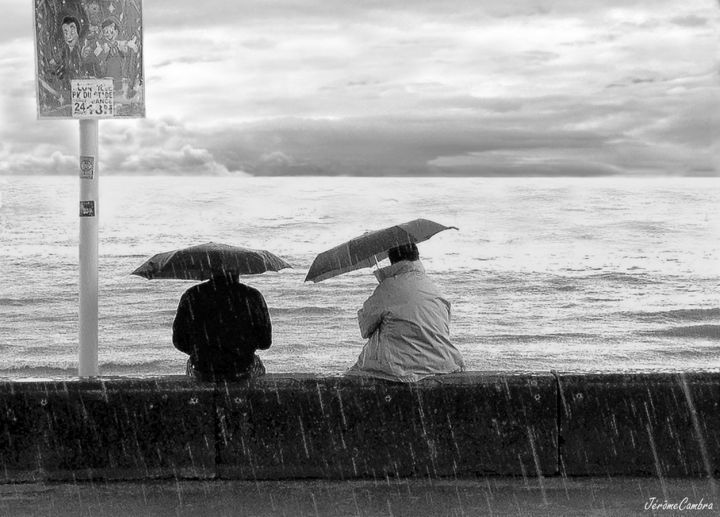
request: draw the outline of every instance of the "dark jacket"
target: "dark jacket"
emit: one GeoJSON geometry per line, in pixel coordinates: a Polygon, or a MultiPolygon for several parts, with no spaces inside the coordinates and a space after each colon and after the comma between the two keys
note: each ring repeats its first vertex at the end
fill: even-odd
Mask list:
{"type": "Polygon", "coordinates": [[[220,376],[246,372],[252,366],[255,350],[260,349],[268,349],[271,344],[271,323],[266,303],[261,293],[255,289],[244,284],[229,282],[223,279],[212,279],[187,289],[181,298],[173,325],[173,344],[179,350],[190,355],[191,363],[196,370],[203,373],[220,376]]]}

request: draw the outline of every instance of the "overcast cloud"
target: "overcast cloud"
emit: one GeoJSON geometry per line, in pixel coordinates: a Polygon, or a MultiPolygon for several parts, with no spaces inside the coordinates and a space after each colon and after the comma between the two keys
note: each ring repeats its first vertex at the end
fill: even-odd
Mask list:
{"type": "MultiPolygon", "coordinates": [[[[515,0],[502,2],[453,0],[400,2],[310,1],[148,0],[144,2],[146,102],[147,119],[100,121],[102,174],[146,174],[541,175],[655,174],[718,175],[718,32],[720,13],[717,0],[653,1],[515,0]]],[[[9,0],[0,23],[0,174],[77,174],[78,122],[36,120],[31,1],[9,0]]]]}

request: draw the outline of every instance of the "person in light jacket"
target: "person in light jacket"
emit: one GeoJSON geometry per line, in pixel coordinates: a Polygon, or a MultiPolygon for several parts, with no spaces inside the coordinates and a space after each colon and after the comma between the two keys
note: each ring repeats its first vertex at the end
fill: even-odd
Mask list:
{"type": "Polygon", "coordinates": [[[464,371],[464,363],[460,353],[449,340],[451,305],[428,277],[420,260],[417,246],[413,243],[389,249],[390,266],[377,270],[375,274],[380,283],[358,312],[358,318],[361,336],[368,339],[355,365],[350,368],[346,375],[374,377],[401,382],[414,382],[433,375],[464,371]]]}

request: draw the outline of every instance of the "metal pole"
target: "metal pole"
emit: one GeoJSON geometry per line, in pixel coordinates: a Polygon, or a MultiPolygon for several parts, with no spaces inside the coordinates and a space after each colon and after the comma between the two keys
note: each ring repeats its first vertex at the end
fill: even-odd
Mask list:
{"type": "Polygon", "coordinates": [[[79,264],[80,269],[79,296],[79,377],[98,376],[98,241],[98,121],[87,119],[80,119],[80,209],[79,264]]]}

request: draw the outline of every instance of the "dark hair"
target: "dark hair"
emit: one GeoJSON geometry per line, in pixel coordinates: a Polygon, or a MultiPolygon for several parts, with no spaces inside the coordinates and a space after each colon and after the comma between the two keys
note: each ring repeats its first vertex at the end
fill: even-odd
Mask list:
{"type": "Polygon", "coordinates": [[[116,28],[115,29],[119,31],[119,25],[117,21],[113,18],[108,18],[102,22],[101,27],[103,29],[108,26],[112,25],[116,28]]]}
{"type": "Polygon", "coordinates": [[[80,31],[80,24],[78,20],[74,17],[70,16],[65,16],[61,22],[61,26],[65,25],[74,24],[79,35],[80,31]]]}
{"type": "Polygon", "coordinates": [[[388,252],[388,256],[390,260],[391,264],[393,264],[402,260],[415,261],[419,259],[419,251],[415,243],[407,243],[409,244],[404,244],[391,249],[388,252]]]}

